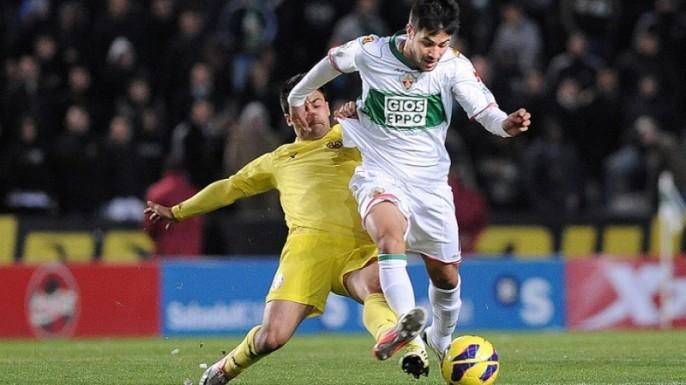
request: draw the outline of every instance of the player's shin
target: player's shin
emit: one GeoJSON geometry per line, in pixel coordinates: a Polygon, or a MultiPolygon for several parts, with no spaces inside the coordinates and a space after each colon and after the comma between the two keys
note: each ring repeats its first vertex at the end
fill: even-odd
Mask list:
{"type": "Polygon", "coordinates": [[[366,328],[375,340],[379,340],[380,336],[386,331],[394,327],[397,321],[397,318],[395,314],[391,309],[382,293],[372,293],[365,298],[363,308],[363,321],[366,328]]]}
{"type": "Polygon", "coordinates": [[[257,354],[255,347],[255,337],[262,325],[258,325],[251,329],[241,343],[232,351],[228,355],[223,369],[225,374],[229,379],[234,378],[244,370],[255,363],[268,354],[257,354]]]}
{"type": "Polygon", "coordinates": [[[412,284],[406,269],[407,263],[407,256],[404,254],[378,254],[380,283],[386,299],[392,310],[399,316],[403,315],[415,307],[415,298],[412,284]]]}
{"type": "Polygon", "coordinates": [[[458,285],[454,288],[448,290],[437,288],[431,282],[429,286],[429,298],[432,306],[433,314],[433,323],[429,330],[429,335],[427,336],[440,352],[446,351],[452,339],[452,335],[456,327],[457,322],[462,302],[460,296],[460,288],[461,280],[458,280],[458,285]]]}

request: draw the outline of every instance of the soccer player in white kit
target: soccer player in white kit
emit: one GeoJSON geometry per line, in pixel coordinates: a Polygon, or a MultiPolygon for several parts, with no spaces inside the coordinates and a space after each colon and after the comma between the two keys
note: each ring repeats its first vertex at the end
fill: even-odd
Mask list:
{"type": "Polygon", "coordinates": [[[357,147],[362,155],[362,164],[356,170],[350,182],[365,227],[377,245],[381,285],[390,306],[399,316],[416,310],[413,288],[406,270],[408,252],[419,254],[423,258],[430,279],[429,296],[433,312],[433,321],[422,336],[441,361],[451,341],[461,305],[459,266],[461,259],[457,225],[451,190],[447,182],[450,161],[445,145],[446,132],[450,124],[453,100],[457,101],[470,118],[478,121],[491,133],[504,137],[514,136],[528,130],[531,115],[523,108],[508,115],[499,109],[491,92],[481,81],[471,62],[462,54],[449,46],[452,35],[458,31],[459,7],[454,0],[417,0],[411,10],[405,33],[387,37],[365,36],[331,49],[326,57],[314,66],[289,95],[292,117],[305,123],[304,102],[308,94],[343,73],[359,72],[363,87],[362,97],[356,102],[359,119],[342,120],[344,145],[357,147]]]}

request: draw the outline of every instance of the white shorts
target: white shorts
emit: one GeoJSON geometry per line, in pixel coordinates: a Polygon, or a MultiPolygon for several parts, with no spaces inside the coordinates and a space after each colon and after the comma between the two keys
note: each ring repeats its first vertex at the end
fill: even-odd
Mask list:
{"type": "Polygon", "coordinates": [[[449,185],[418,186],[406,184],[381,172],[357,169],[351,180],[349,186],[358,203],[358,207],[363,224],[372,207],[379,203],[386,201],[394,203],[408,220],[408,226],[405,236],[408,253],[418,253],[445,263],[456,263],[461,261],[461,255],[457,222],[455,214],[452,191],[449,185]]]}

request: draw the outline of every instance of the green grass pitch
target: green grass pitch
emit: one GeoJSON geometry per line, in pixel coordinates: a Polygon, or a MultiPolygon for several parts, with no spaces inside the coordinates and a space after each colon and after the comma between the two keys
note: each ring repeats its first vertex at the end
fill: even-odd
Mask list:
{"type": "MultiPolygon", "coordinates": [[[[655,384],[663,385],[686,384],[686,331],[652,332],[535,333],[506,333],[484,332],[479,334],[492,341],[499,353],[502,367],[496,384],[655,384]]],[[[0,384],[8,385],[45,384],[75,384],[102,385],[119,384],[183,385],[188,377],[196,384],[203,370],[198,366],[202,363],[211,364],[238,342],[238,338],[205,337],[189,339],[92,339],[39,341],[25,340],[0,340],[0,384]]],[[[287,346],[253,366],[231,384],[296,384],[301,385],[352,384],[442,384],[439,368],[433,356],[430,376],[417,381],[401,372],[397,364],[398,355],[385,362],[374,361],[370,351],[372,339],[365,335],[297,335],[287,346]]]]}

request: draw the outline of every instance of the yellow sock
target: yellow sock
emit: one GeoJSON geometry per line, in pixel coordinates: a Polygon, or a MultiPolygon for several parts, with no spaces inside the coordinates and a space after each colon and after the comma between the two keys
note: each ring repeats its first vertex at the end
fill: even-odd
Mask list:
{"type": "Polygon", "coordinates": [[[254,341],[256,333],[261,328],[261,324],[251,329],[241,343],[228,354],[224,367],[224,372],[229,379],[234,378],[244,370],[268,354],[259,355],[256,353],[254,341]]]}
{"type": "Polygon", "coordinates": [[[363,321],[366,328],[369,332],[377,341],[384,332],[393,327],[394,327],[397,321],[397,317],[391,309],[382,293],[372,293],[365,299],[363,309],[363,321]]]}

